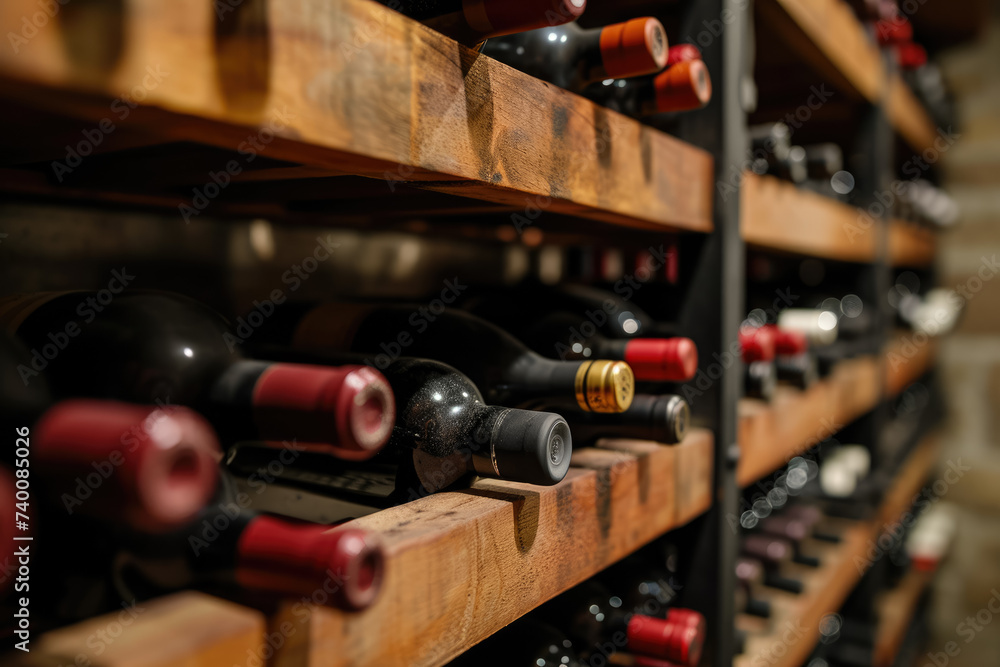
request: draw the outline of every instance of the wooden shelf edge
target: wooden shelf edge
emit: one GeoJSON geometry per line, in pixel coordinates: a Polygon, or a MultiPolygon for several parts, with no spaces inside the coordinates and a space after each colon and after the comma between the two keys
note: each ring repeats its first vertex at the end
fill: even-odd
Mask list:
{"type": "Polygon", "coordinates": [[[931,230],[919,227],[901,220],[894,220],[889,222],[889,264],[895,267],[924,268],[933,264],[935,258],[937,238],[935,233],[931,230]]]}
{"type": "Polygon", "coordinates": [[[864,28],[848,5],[837,0],[766,0],[760,3],[763,16],[792,48],[815,69],[832,80],[835,85],[858,97],[877,102],[885,85],[885,71],[878,48],[867,36],[864,28]]]}
{"type": "MultiPolygon", "coordinates": [[[[127,10],[88,11],[87,20],[53,21],[16,49],[0,50],[0,76],[7,101],[94,123],[133,129],[173,142],[187,141],[234,150],[255,138],[262,156],[343,174],[367,176],[476,199],[591,218],[620,225],[711,232],[714,189],[713,160],[707,152],[480,55],[378,3],[367,0],[297,0],[270,4],[252,14],[242,5],[220,19],[199,0],[133,0],[127,10]],[[122,90],[141,103],[122,119],[122,90]],[[86,44],[106,60],[75,58],[86,44]]],[[[33,0],[9,0],[0,5],[0,33],[20,34],[23,18],[38,12],[33,0]]]]}
{"type": "Polygon", "coordinates": [[[861,357],[847,360],[837,365],[831,375],[804,391],[780,387],[771,403],[745,399],[739,405],[738,437],[741,455],[737,468],[737,483],[744,488],[780,468],[793,458],[833,435],[844,426],[875,407],[882,397],[894,397],[919,378],[932,366],[935,357],[936,341],[910,332],[897,334],[886,346],[881,358],[861,357]]]}
{"type": "Polygon", "coordinates": [[[274,665],[321,667],[364,664],[391,665],[441,665],[554,596],[589,577],[667,531],[688,522],[708,509],[712,502],[712,437],[710,431],[694,430],[680,445],[666,446],[644,441],[604,440],[599,448],[582,448],[573,453],[573,467],[564,482],[550,488],[493,480],[479,480],[468,490],[437,494],[356,520],[353,524],[382,534],[388,551],[387,570],[379,600],[364,612],[348,613],[290,602],[272,620],[273,628],[290,622],[295,630],[275,657],[274,665]]]}
{"type": "Polygon", "coordinates": [[[897,74],[889,81],[886,104],[886,111],[891,124],[915,152],[921,153],[928,149],[935,150],[940,153],[941,149],[934,147],[935,142],[938,138],[938,130],[928,114],[909,87],[897,74]]]}
{"type": "Polygon", "coordinates": [[[150,667],[244,664],[250,656],[264,656],[266,618],[259,611],[194,591],[185,591],[127,606],[125,611],[117,611],[54,630],[32,639],[29,654],[16,651],[0,656],[0,662],[8,667],[33,667],[62,664],[119,666],[141,664],[150,667]]]}
{"type": "Polygon", "coordinates": [[[918,603],[934,576],[934,572],[910,569],[894,589],[885,592],[876,603],[878,614],[878,623],[873,662],[873,667],[892,667],[913,618],[918,603]]]}
{"type": "Polygon", "coordinates": [[[750,667],[760,663],[762,656],[772,667],[796,667],[803,664],[818,640],[820,620],[827,614],[836,612],[872,563],[868,556],[883,528],[900,520],[935,465],[941,441],[937,434],[931,434],[921,441],[907,459],[896,477],[875,517],[868,521],[854,522],[843,532],[841,541],[833,553],[825,558],[821,567],[806,583],[806,589],[803,594],[794,598],[786,596],[793,606],[793,612],[787,616],[794,621],[793,634],[784,626],[775,629],[773,634],[753,638],[748,644],[748,651],[734,662],[735,667],[750,667]]]}
{"type": "Polygon", "coordinates": [[[873,262],[876,258],[877,240],[876,236],[877,226],[858,209],[819,194],[801,190],[790,183],[772,176],[761,176],[745,171],[741,193],[741,234],[748,244],[770,249],[849,262],[873,262]]]}

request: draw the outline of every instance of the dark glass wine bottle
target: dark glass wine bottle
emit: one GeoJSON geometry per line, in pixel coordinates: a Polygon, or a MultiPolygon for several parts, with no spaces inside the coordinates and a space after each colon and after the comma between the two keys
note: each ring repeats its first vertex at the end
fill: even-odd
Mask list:
{"type": "Polygon", "coordinates": [[[572,641],[564,634],[547,624],[536,621],[531,618],[524,618],[497,632],[449,664],[449,667],[536,667],[583,667],[572,641]]]}
{"type": "Polygon", "coordinates": [[[302,349],[346,351],[369,354],[365,362],[382,369],[403,355],[433,359],[453,366],[471,379],[491,404],[530,409],[577,410],[606,413],[623,412],[631,404],[634,388],[634,377],[627,363],[610,360],[560,361],[545,359],[499,328],[466,312],[444,308],[433,310],[426,306],[388,305],[367,305],[351,303],[325,303],[283,308],[272,317],[274,327],[258,330],[260,340],[290,345],[302,349]]]}
{"type": "Polygon", "coordinates": [[[668,54],[666,33],[660,21],[650,16],[599,28],[585,29],[574,23],[534,30],[487,41],[482,49],[482,53],[535,77],[566,89],[578,92],[590,84],[609,79],[621,79],[659,72],[666,65],[668,54]]]}
{"type": "Polygon", "coordinates": [[[233,590],[292,597],[306,596],[321,604],[348,610],[362,610],[376,600],[381,584],[384,562],[384,552],[376,536],[358,528],[329,526],[290,521],[246,511],[231,502],[222,502],[218,506],[206,508],[195,520],[182,529],[163,535],[138,537],[128,533],[115,534],[115,585],[124,599],[143,598],[150,594],[190,587],[233,590]],[[326,593],[325,599],[316,598],[318,590],[326,593]]]}
{"type": "MultiPolygon", "coordinates": [[[[396,421],[388,445],[375,460],[401,466],[396,482],[396,496],[410,500],[415,494],[440,491],[470,474],[543,485],[552,485],[562,480],[569,468],[572,451],[572,436],[566,421],[557,414],[487,405],[477,387],[466,376],[446,364],[426,359],[400,358],[385,365],[383,371],[398,401],[396,421]],[[407,489],[416,479],[420,489],[407,489]]],[[[338,363],[351,358],[316,350],[282,350],[271,347],[261,351],[271,357],[310,363],[338,363]]]]}
{"type": "Polygon", "coordinates": [[[568,23],[582,15],[586,7],[586,0],[377,0],[383,4],[444,34],[466,45],[475,45],[488,38],[568,23]]]}
{"type": "Polygon", "coordinates": [[[362,459],[373,455],[386,441],[391,431],[394,409],[392,394],[384,378],[374,369],[362,366],[329,368],[246,360],[234,352],[233,337],[224,318],[203,305],[182,296],[160,292],[48,293],[0,300],[0,327],[14,331],[31,350],[31,364],[18,366],[29,384],[43,374],[56,397],[114,398],[139,403],[174,404],[193,406],[208,417],[223,439],[295,440],[346,458],[362,459]]]}
{"type": "Polygon", "coordinates": [[[792,545],[786,541],[764,535],[751,534],[743,537],[740,546],[742,554],[750,559],[758,560],[764,568],[765,574],[764,585],[798,594],[803,591],[802,581],[782,576],[781,571],[783,565],[792,561],[794,553],[792,545]]]}
{"type": "Polygon", "coordinates": [[[686,665],[696,665],[700,657],[704,639],[704,625],[694,625],[688,617],[679,620],[649,617],[624,606],[623,600],[595,580],[588,580],[564,593],[539,609],[536,616],[565,632],[575,644],[595,655],[599,652],[607,656],[618,651],[660,658],[686,665]]]}
{"type": "Polygon", "coordinates": [[[565,304],[552,302],[547,293],[536,300],[527,300],[520,291],[484,294],[466,304],[469,311],[503,328],[534,351],[547,357],[568,360],[599,358],[622,360],[628,363],[638,381],[663,382],[682,382],[691,379],[697,371],[697,347],[691,339],[682,337],[618,339],[606,337],[600,333],[599,326],[610,316],[603,311],[595,314],[582,307],[572,310],[567,309],[578,305],[574,299],[566,299],[565,304]]]}
{"type": "Polygon", "coordinates": [[[710,101],[712,93],[711,79],[707,68],[701,60],[678,62],[655,76],[630,79],[607,80],[587,87],[583,92],[585,96],[602,105],[624,114],[641,118],[657,114],[692,110],[702,108],[710,101]]]}
{"type": "Polygon", "coordinates": [[[13,339],[0,331],[0,420],[5,434],[9,434],[11,446],[0,450],[0,460],[15,468],[30,470],[33,501],[63,518],[80,513],[130,525],[134,530],[151,531],[166,530],[192,519],[214,492],[221,453],[214,431],[200,415],[180,406],[155,407],[100,400],[69,400],[52,406],[44,378],[35,378],[25,386],[17,367],[31,363],[27,352],[13,339]]]}
{"type": "Polygon", "coordinates": [[[654,441],[663,444],[676,444],[684,439],[690,424],[690,409],[687,403],[682,397],[674,395],[659,395],[637,394],[628,410],[619,414],[575,414],[568,417],[575,442],[579,445],[590,444],[602,438],[625,438],[654,441]]]}

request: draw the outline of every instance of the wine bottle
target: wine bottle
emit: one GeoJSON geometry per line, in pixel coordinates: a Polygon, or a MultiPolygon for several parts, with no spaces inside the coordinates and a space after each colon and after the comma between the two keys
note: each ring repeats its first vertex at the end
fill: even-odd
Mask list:
{"type": "Polygon", "coordinates": [[[573,642],[564,634],[549,625],[530,618],[524,618],[500,630],[450,663],[448,667],[482,667],[492,665],[507,667],[583,667],[573,642]]]}
{"type": "Polygon", "coordinates": [[[810,536],[810,527],[806,521],[778,515],[765,518],[756,526],[762,534],[786,540],[793,547],[793,560],[797,563],[817,568],[820,564],[819,559],[808,555],[804,552],[802,542],[810,536]]]}
{"type": "Polygon", "coordinates": [[[248,592],[293,597],[306,596],[318,603],[347,610],[363,610],[376,599],[381,585],[385,554],[375,535],[356,528],[336,527],[289,521],[242,510],[235,503],[225,502],[204,510],[192,524],[171,533],[138,539],[129,533],[116,534],[116,583],[121,595],[127,599],[146,597],[136,591],[154,590],[163,591],[192,587],[233,590],[237,587],[248,592]],[[319,590],[326,594],[321,598],[316,595],[319,590]]]}
{"type": "MultiPolygon", "coordinates": [[[[628,363],[637,381],[664,382],[682,382],[691,379],[697,371],[698,358],[696,345],[691,339],[683,337],[616,339],[603,336],[585,308],[579,307],[575,311],[562,309],[545,296],[534,300],[526,300],[521,292],[509,292],[484,295],[466,305],[470,312],[503,328],[534,351],[547,357],[565,360],[583,360],[593,358],[622,360],[628,363]]],[[[568,300],[571,308],[574,300],[568,300]]]]}
{"type": "Polygon", "coordinates": [[[224,318],[204,306],[183,296],[159,292],[125,292],[105,298],[103,293],[50,293],[0,300],[0,326],[15,331],[32,351],[31,365],[19,367],[29,383],[43,373],[56,397],[114,398],[139,403],[172,403],[194,407],[207,416],[226,441],[249,439],[278,441],[293,439],[339,456],[359,459],[371,456],[383,446],[391,432],[394,404],[389,386],[376,370],[362,366],[327,368],[272,363],[242,359],[233,350],[233,337],[224,318]]]}
{"type": "Polygon", "coordinates": [[[738,613],[744,613],[765,618],[770,617],[771,610],[770,601],[755,597],[755,590],[757,586],[764,585],[764,569],[760,562],[749,558],[738,558],[736,564],[737,593],[736,608],[738,613]]]}
{"type": "MultiPolygon", "coordinates": [[[[397,401],[396,422],[385,451],[377,459],[401,466],[396,492],[409,499],[414,490],[404,488],[415,477],[424,492],[436,492],[471,474],[543,485],[555,484],[562,480],[569,468],[572,449],[572,436],[566,421],[557,414],[487,405],[475,384],[457,370],[440,362],[403,357],[386,364],[381,371],[389,382],[397,401]]],[[[279,350],[271,348],[264,352],[269,356],[311,363],[339,363],[344,357],[322,351],[300,350],[279,350]]]]}
{"type": "Polygon", "coordinates": [[[589,86],[583,91],[584,96],[623,114],[641,118],[657,114],[692,110],[704,107],[710,101],[712,93],[711,79],[707,68],[701,60],[678,62],[659,74],[651,77],[609,80],[589,86]]]}
{"type": "Polygon", "coordinates": [[[586,0],[378,0],[383,4],[444,34],[466,45],[475,45],[488,38],[568,23],[582,15],[586,7],[586,0]]]}
{"type": "Polygon", "coordinates": [[[71,400],[59,403],[44,414],[30,434],[30,457],[50,503],[71,519],[78,512],[129,525],[132,529],[149,532],[166,531],[192,519],[212,496],[215,489],[221,451],[213,431],[204,419],[192,411],[178,406],[160,408],[97,400],[71,400]]]}
{"type": "Polygon", "coordinates": [[[609,79],[627,78],[659,72],[667,63],[668,54],[666,33],[660,21],[650,16],[599,28],[585,29],[574,23],[534,30],[487,41],[481,52],[508,65],[540,79],[566,89],[578,92],[590,84],[609,79]]]}
{"type": "Polygon", "coordinates": [[[634,377],[627,363],[610,360],[560,361],[545,359],[499,328],[466,312],[444,308],[432,311],[427,307],[399,305],[367,305],[351,303],[326,303],[283,309],[274,315],[274,328],[257,330],[261,339],[302,349],[347,351],[372,355],[365,362],[382,369],[402,355],[428,358],[454,366],[479,387],[488,403],[515,408],[573,410],[607,413],[622,412],[631,404],[634,388],[634,377]]]}
{"type": "Polygon", "coordinates": [[[781,329],[774,325],[764,325],[763,329],[769,330],[773,335],[775,347],[775,368],[778,381],[790,384],[801,389],[806,389],[819,379],[819,373],[817,360],[808,350],[808,341],[803,333],[796,331],[790,331],[781,329]]]}
{"type": "Polygon", "coordinates": [[[740,545],[741,553],[748,558],[760,561],[765,569],[765,585],[798,594],[803,590],[801,581],[785,577],[780,574],[780,569],[784,564],[792,561],[794,552],[792,546],[787,541],[758,534],[751,534],[743,537],[740,545]]]}
{"type": "Polygon", "coordinates": [[[578,445],[591,444],[602,438],[625,438],[654,441],[663,444],[673,444],[681,442],[684,438],[690,425],[690,409],[687,403],[682,397],[674,395],[657,395],[637,394],[628,410],[619,414],[573,414],[568,418],[574,440],[578,445]]]}
{"type": "Polygon", "coordinates": [[[192,411],[179,406],[154,407],[99,400],[69,400],[50,408],[52,401],[43,377],[35,378],[25,386],[18,369],[31,363],[26,350],[14,339],[0,331],[0,421],[14,446],[0,450],[0,460],[18,469],[30,469],[34,500],[61,517],[81,513],[126,523],[136,530],[155,531],[178,526],[191,519],[211,496],[216,484],[220,448],[214,432],[204,419],[192,411]]]}
{"type": "Polygon", "coordinates": [[[17,560],[15,553],[18,547],[17,537],[31,537],[30,527],[32,526],[30,507],[24,507],[29,511],[24,513],[29,519],[21,525],[27,526],[20,531],[16,531],[17,494],[16,482],[12,470],[0,464],[0,601],[4,598],[8,589],[12,587],[14,578],[8,574],[17,571],[17,560]]]}
{"type": "Polygon", "coordinates": [[[602,646],[610,644],[611,651],[621,651],[669,660],[685,665],[695,665],[700,658],[704,640],[704,626],[692,625],[689,619],[669,620],[642,615],[623,607],[622,600],[595,580],[588,580],[566,592],[540,608],[536,617],[545,620],[566,633],[575,644],[592,652],[607,650],[602,646]]]}

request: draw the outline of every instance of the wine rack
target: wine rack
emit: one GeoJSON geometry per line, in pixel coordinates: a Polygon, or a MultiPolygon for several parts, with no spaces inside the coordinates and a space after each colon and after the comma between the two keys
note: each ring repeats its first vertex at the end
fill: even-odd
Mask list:
{"type": "MultiPolygon", "coordinates": [[[[745,314],[746,251],[802,256],[855,264],[866,296],[879,305],[880,349],[839,363],[828,377],[803,391],[782,387],[770,404],[742,398],[740,366],[727,367],[693,406],[697,428],[679,446],[616,439],[574,452],[572,469],[562,483],[544,488],[482,479],[463,491],[446,492],[362,517],[354,522],[384,536],[388,571],[380,600],[362,613],[346,613],[290,602],[265,617],[186,593],[154,604],[135,640],[169,645],[178,632],[198,639],[178,645],[177,663],[244,662],[249,652],[264,656],[266,632],[282,634],[265,665],[441,665],[561,592],[669,531],[683,528],[700,569],[691,585],[708,620],[712,666],[745,665],[772,638],[757,630],[742,658],[735,658],[733,593],[737,535],[730,525],[742,490],[783,467],[790,459],[862,418],[873,442],[886,420],[886,403],[933,369],[935,344],[892,332],[884,295],[894,267],[932,271],[935,234],[883,216],[858,229],[859,209],[744,170],[752,120],[794,112],[810,85],[827,85],[837,93],[815,116],[816,124],[869,149],[859,170],[859,193],[886,190],[895,141],[905,142],[916,153],[933,146],[938,131],[893,67],[866,36],[864,27],[842,0],[737,0],[599,3],[591,11],[598,18],[655,13],[667,3],[678,18],[680,35],[698,35],[725,13],[731,20],[701,48],[716,94],[707,109],[677,120],[675,137],[508,68],[370,0],[247,0],[220,24],[208,0],[95,2],[52,22],[16,50],[0,49],[0,114],[9,129],[3,139],[0,192],[34,201],[178,212],[178,225],[203,216],[198,196],[212,204],[205,216],[447,235],[462,223],[463,235],[496,242],[494,228],[465,223],[470,218],[539,228],[554,238],[603,245],[626,233],[675,240],[689,268],[691,290],[678,315],[678,327],[704,350],[702,364],[729,347],[745,314]],[[96,128],[111,128],[88,145],[87,169],[75,169],[67,150],[96,128]],[[759,82],[757,111],[749,111],[747,80],[759,82]],[[738,196],[723,196],[720,185],[734,182],[738,196]]],[[[835,611],[862,576],[853,563],[883,526],[900,515],[935,463],[936,441],[928,439],[913,451],[885,493],[875,517],[845,524],[840,545],[826,546],[824,564],[799,598],[775,593],[775,605],[813,629],[824,614],[835,611]]],[[[21,33],[21,20],[37,11],[35,0],[0,2],[0,34],[21,33]]],[[[74,641],[87,636],[91,625],[61,630],[41,643],[43,657],[63,656],[74,641]]],[[[815,633],[801,639],[777,665],[798,665],[815,642],[815,633]]]]}

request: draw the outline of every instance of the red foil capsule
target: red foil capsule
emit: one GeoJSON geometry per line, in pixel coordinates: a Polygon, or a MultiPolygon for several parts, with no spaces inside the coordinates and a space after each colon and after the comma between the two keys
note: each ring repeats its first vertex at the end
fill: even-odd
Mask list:
{"type": "Polygon", "coordinates": [[[211,497],[215,489],[221,452],[214,431],[200,415],[183,407],[158,408],[109,401],[72,400],[60,403],[44,414],[32,434],[32,450],[39,467],[51,482],[51,490],[56,493],[70,514],[77,511],[107,518],[122,519],[133,528],[149,532],[161,531],[180,526],[192,519],[211,497]]]}

